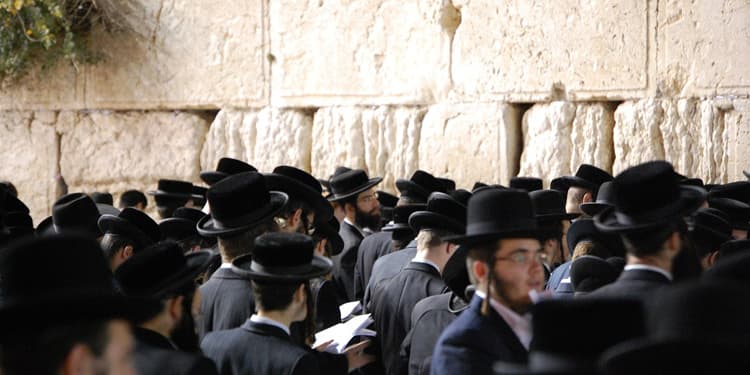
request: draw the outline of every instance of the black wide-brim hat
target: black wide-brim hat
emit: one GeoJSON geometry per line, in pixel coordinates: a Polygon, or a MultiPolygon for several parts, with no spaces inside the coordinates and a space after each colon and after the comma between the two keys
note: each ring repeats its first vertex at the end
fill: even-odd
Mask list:
{"type": "Polygon", "coordinates": [[[231,175],[244,172],[257,172],[257,169],[253,166],[240,160],[226,157],[223,157],[218,161],[216,171],[204,171],[200,172],[200,177],[204,182],[210,186],[223,179],[231,175]]]}
{"type": "Polygon", "coordinates": [[[159,228],[162,234],[162,239],[167,239],[179,241],[195,236],[199,236],[196,226],[196,222],[182,218],[172,218],[165,219],[159,222],[159,228]]]}
{"type": "Polygon", "coordinates": [[[322,222],[316,219],[314,226],[315,235],[320,234],[320,237],[324,237],[330,245],[331,255],[332,256],[340,254],[344,247],[344,243],[343,240],[339,234],[340,225],[337,219],[334,217],[325,222],[322,222]]]}
{"type": "Polygon", "coordinates": [[[557,186],[555,186],[554,190],[566,190],[573,186],[588,189],[596,192],[601,184],[613,179],[612,175],[605,171],[595,166],[587,164],[581,164],[576,172],[576,174],[571,176],[563,176],[554,180],[557,186]]]}
{"type": "MultiPolygon", "coordinates": [[[[184,255],[184,266],[177,268],[171,270],[169,275],[164,275],[168,268],[153,264],[150,268],[159,270],[163,278],[154,283],[150,282],[146,285],[141,285],[145,268],[132,262],[141,262],[148,261],[155,262],[151,259],[137,259],[132,257],[124,262],[115,272],[115,277],[120,281],[120,285],[125,295],[135,296],[145,298],[159,298],[168,295],[173,292],[177,291],[194,282],[197,277],[207,269],[213,260],[213,252],[206,250],[200,250],[184,255]],[[131,285],[129,281],[133,280],[135,283],[131,285]]],[[[178,253],[182,256],[182,251],[176,243],[168,243],[164,242],[154,246],[177,246],[178,253]]]]}
{"type": "Polygon", "coordinates": [[[611,204],[599,202],[586,202],[579,205],[581,211],[585,214],[592,217],[596,215],[609,208],[615,207],[611,204]]]}
{"type": "Polygon", "coordinates": [[[471,246],[480,243],[507,238],[538,238],[540,233],[531,200],[527,192],[515,189],[497,189],[491,188],[475,192],[470,199],[467,212],[467,222],[465,234],[446,237],[444,240],[462,245],[471,246]]]}
{"type": "Polygon", "coordinates": [[[530,191],[529,194],[534,205],[535,215],[539,222],[544,222],[564,220],[571,220],[581,215],[574,213],[567,213],[565,210],[565,197],[559,191],[548,189],[550,190],[540,190],[530,191]]]}
{"type": "Polygon", "coordinates": [[[397,188],[402,196],[414,196],[423,200],[426,201],[432,192],[440,192],[447,193],[446,185],[431,174],[421,170],[417,170],[411,177],[410,179],[397,179],[395,183],[397,188]]]}
{"type": "Polygon", "coordinates": [[[199,199],[203,198],[201,195],[193,193],[193,184],[186,181],[176,180],[162,179],[158,181],[158,185],[156,190],[147,191],[146,194],[156,196],[154,197],[159,197],[190,200],[191,199],[199,199]]]}
{"type": "Polygon", "coordinates": [[[447,194],[439,192],[436,192],[431,194],[428,200],[426,210],[413,212],[408,219],[409,225],[416,233],[423,229],[423,228],[445,230],[455,234],[465,234],[466,226],[465,220],[466,216],[466,207],[447,194]]]}
{"type": "Polygon", "coordinates": [[[146,246],[158,242],[162,236],[158,225],[146,214],[134,208],[125,208],[118,216],[110,215],[102,215],[98,221],[98,226],[103,233],[112,233],[125,236],[139,242],[141,245],[146,246]]]}
{"type": "Polygon", "coordinates": [[[266,183],[269,190],[280,191],[284,192],[288,195],[290,199],[297,199],[305,202],[310,205],[316,217],[320,216],[322,220],[326,221],[333,217],[333,209],[329,201],[322,196],[322,191],[316,191],[298,180],[278,173],[269,173],[264,175],[266,183]]]}
{"type": "Polygon", "coordinates": [[[416,212],[426,210],[428,205],[421,203],[416,204],[407,204],[395,207],[392,212],[393,216],[393,221],[382,228],[381,231],[388,232],[396,232],[413,233],[414,229],[409,224],[409,219],[412,214],[416,212]]]}
{"type": "Polygon", "coordinates": [[[256,238],[253,254],[246,254],[235,259],[232,263],[232,270],[240,276],[251,280],[278,283],[288,283],[301,282],[322,276],[330,272],[333,267],[332,260],[314,254],[314,246],[312,238],[304,234],[276,232],[264,234],[256,238]]]}
{"type": "Polygon", "coordinates": [[[331,194],[328,198],[329,201],[338,201],[355,196],[377,185],[382,181],[382,177],[369,178],[365,171],[360,169],[354,169],[337,175],[331,178],[329,181],[331,185],[331,194]]]}
{"type": "Polygon", "coordinates": [[[218,221],[210,214],[201,219],[197,224],[197,229],[200,235],[211,237],[218,236],[227,236],[240,233],[249,229],[259,224],[268,219],[275,217],[284,207],[288,201],[288,197],[285,193],[276,191],[269,191],[270,201],[260,208],[241,217],[228,221],[218,221]]]}
{"type": "Polygon", "coordinates": [[[568,229],[566,236],[567,245],[571,255],[578,243],[585,240],[594,241],[604,246],[614,256],[622,256],[626,253],[620,236],[612,233],[605,233],[599,230],[592,219],[585,218],[574,221],[568,229]]]}

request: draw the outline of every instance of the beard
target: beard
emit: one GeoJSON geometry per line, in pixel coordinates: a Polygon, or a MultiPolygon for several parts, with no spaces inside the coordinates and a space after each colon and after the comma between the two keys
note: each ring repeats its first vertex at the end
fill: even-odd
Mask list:
{"type": "Polygon", "coordinates": [[[191,310],[193,295],[187,296],[183,299],[183,313],[181,318],[171,333],[170,338],[179,350],[187,352],[200,352],[199,339],[196,330],[196,325],[191,310]]]}
{"type": "Polygon", "coordinates": [[[381,216],[377,208],[372,211],[368,212],[361,211],[358,207],[355,214],[355,222],[359,227],[364,228],[368,228],[374,231],[378,231],[382,225],[381,220],[381,216]]]}

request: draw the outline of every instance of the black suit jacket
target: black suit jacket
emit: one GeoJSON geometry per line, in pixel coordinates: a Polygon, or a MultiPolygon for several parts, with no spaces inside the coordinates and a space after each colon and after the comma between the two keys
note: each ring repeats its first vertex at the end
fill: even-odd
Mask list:
{"type": "Polygon", "coordinates": [[[481,311],[482,298],[475,296],[466,310],[444,330],[437,342],[432,360],[430,373],[434,375],[463,374],[493,374],[492,366],[497,361],[503,361],[523,364],[528,361],[528,353],[510,327],[494,309],[490,307],[488,316],[482,316],[481,311]]]}
{"type": "Polygon", "coordinates": [[[373,291],[381,287],[383,283],[388,281],[398,274],[414,257],[417,251],[416,246],[416,242],[413,241],[403,249],[387,254],[376,260],[362,301],[362,305],[365,311],[370,311],[369,305],[372,298],[373,291]]]}
{"type": "Polygon", "coordinates": [[[377,338],[381,344],[381,352],[387,375],[395,375],[401,373],[406,367],[406,363],[402,363],[400,353],[402,343],[411,327],[411,315],[416,304],[424,298],[442,293],[445,288],[445,284],[441,278],[439,271],[431,265],[412,261],[397,275],[381,288],[374,291],[372,302],[373,317],[378,334],[377,338]]]}
{"type": "Polygon", "coordinates": [[[392,232],[378,232],[363,239],[359,247],[357,260],[355,265],[354,278],[354,293],[355,299],[360,300],[364,297],[365,289],[368,284],[374,263],[380,257],[391,252],[392,248],[392,232]]]}
{"type": "Polygon", "coordinates": [[[206,356],[214,360],[221,375],[255,375],[276,374],[280,375],[301,374],[321,374],[320,365],[315,355],[311,350],[293,343],[289,335],[281,329],[270,325],[252,322],[248,319],[241,327],[228,330],[211,332],[202,340],[201,347],[206,356]]]}
{"type": "Polygon", "coordinates": [[[642,301],[647,300],[653,292],[663,287],[671,284],[671,281],[661,273],[655,271],[642,269],[632,269],[623,271],[616,281],[612,284],[606,285],[588,294],[588,296],[595,297],[606,297],[629,298],[638,299],[642,301]]]}
{"type": "MultiPolygon", "coordinates": [[[[453,293],[449,292],[429,297],[423,299],[414,307],[411,318],[411,329],[402,343],[400,356],[402,363],[408,363],[408,375],[428,375],[430,371],[430,365],[434,349],[440,335],[447,326],[456,319],[459,313],[468,308],[468,303],[453,293]]],[[[400,373],[406,373],[403,369],[400,373]]]]}
{"type": "Polygon", "coordinates": [[[199,287],[201,295],[200,314],[197,323],[200,338],[213,331],[224,330],[238,327],[255,312],[254,298],[250,281],[242,278],[230,269],[224,268],[219,268],[206,283],[199,287]]]}
{"type": "Polygon", "coordinates": [[[334,265],[332,272],[333,279],[337,287],[341,303],[354,300],[354,270],[358,254],[359,246],[364,237],[356,228],[342,220],[340,227],[339,233],[344,243],[344,247],[341,253],[332,257],[334,265]]]}
{"type": "Polygon", "coordinates": [[[179,351],[173,346],[167,338],[156,332],[139,327],[135,327],[133,332],[135,337],[136,343],[134,358],[135,367],[139,375],[209,375],[218,374],[215,366],[213,362],[207,358],[197,354],[193,354],[179,351]]]}

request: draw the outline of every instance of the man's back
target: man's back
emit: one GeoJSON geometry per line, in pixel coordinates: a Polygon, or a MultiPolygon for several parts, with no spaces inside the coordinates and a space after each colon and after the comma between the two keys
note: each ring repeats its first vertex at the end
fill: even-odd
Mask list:
{"type": "Polygon", "coordinates": [[[672,282],[664,275],[655,271],[643,269],[626,269],[621,274],[617,280],[613,283],[602,287],[590,293],[588,296],[595,297],[609,297],[624,298],[647,299],[652,293],[661,288],[670,284],[672,282]]]}
{"type": "Polygon", "coordinates": [[[200,355],[182,352],[174,348],[168,339],[156,332],[138,327],[133,330],[136,341],[136,345],[134,355],[134,361],[137,372],[141,375],[205,375],[217,374],[216,368],[213,362],[209,359],[200,355]]]}
{"type": "Polygon", "coordinates": [[[334,265],[332,272],[332,276],[340,296],[342,302],[350,301],[354,301],[354,272],[359,246],[364,237],[357,229],[345,220],[341,224],[339,233],[344,243],[344,247],[341,253],[332,257],[334,265]]]}
{"type": "Polygon", "coordinates": [[[367,310],[372,297],[373,292],[395,276],[413,259],[417,252],[416,243],[417,242],[413,241],[405,248],[383,256],[376,260],[362,302],[363,307],[367,310]]]}
{"type": "Polygon", "coordinates": [[[201,296],[200,315],[197,324],[199,335],[202,338],[210,332],[238,327],[255,312],[255,304],[251,285],[248,280],[243,279],[229,268],[222,267],[217,270],[206,283],[199,288],[201,296]]]}
{"type": "Polygon", "coordinates": [[[354,291],[355,299],[361,300],[363,297],[370,278],[375,261],[380,257],[391,252],[392,246],[392,232],[378,232],[363,239],[359,247],[354,274],[354,291]]]}

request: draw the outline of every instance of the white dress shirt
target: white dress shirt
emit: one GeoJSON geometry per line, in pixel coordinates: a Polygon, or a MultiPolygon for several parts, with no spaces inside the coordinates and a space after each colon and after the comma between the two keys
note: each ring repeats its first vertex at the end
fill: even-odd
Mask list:
{"type": "Polygon", "coordinates": [[[666,277],[668,280],[672,281],[673,279],[672,274],[661,268],[649,265],[639,264],[633,264],[631,265],[627,265],[624,267],[624,271],[633,270],[648,270],[659,273],[666,277]]]}
{"type": "Polygon", "coordinates": [[[288,335],[290,335],[290,328],[285,325],[279,322],[272,319],[266,317],[262,317],[255,314],[254,314],[250,317],[250,321],[257,323],[269,325],[277,327],[283,330],[288,335]]]}

